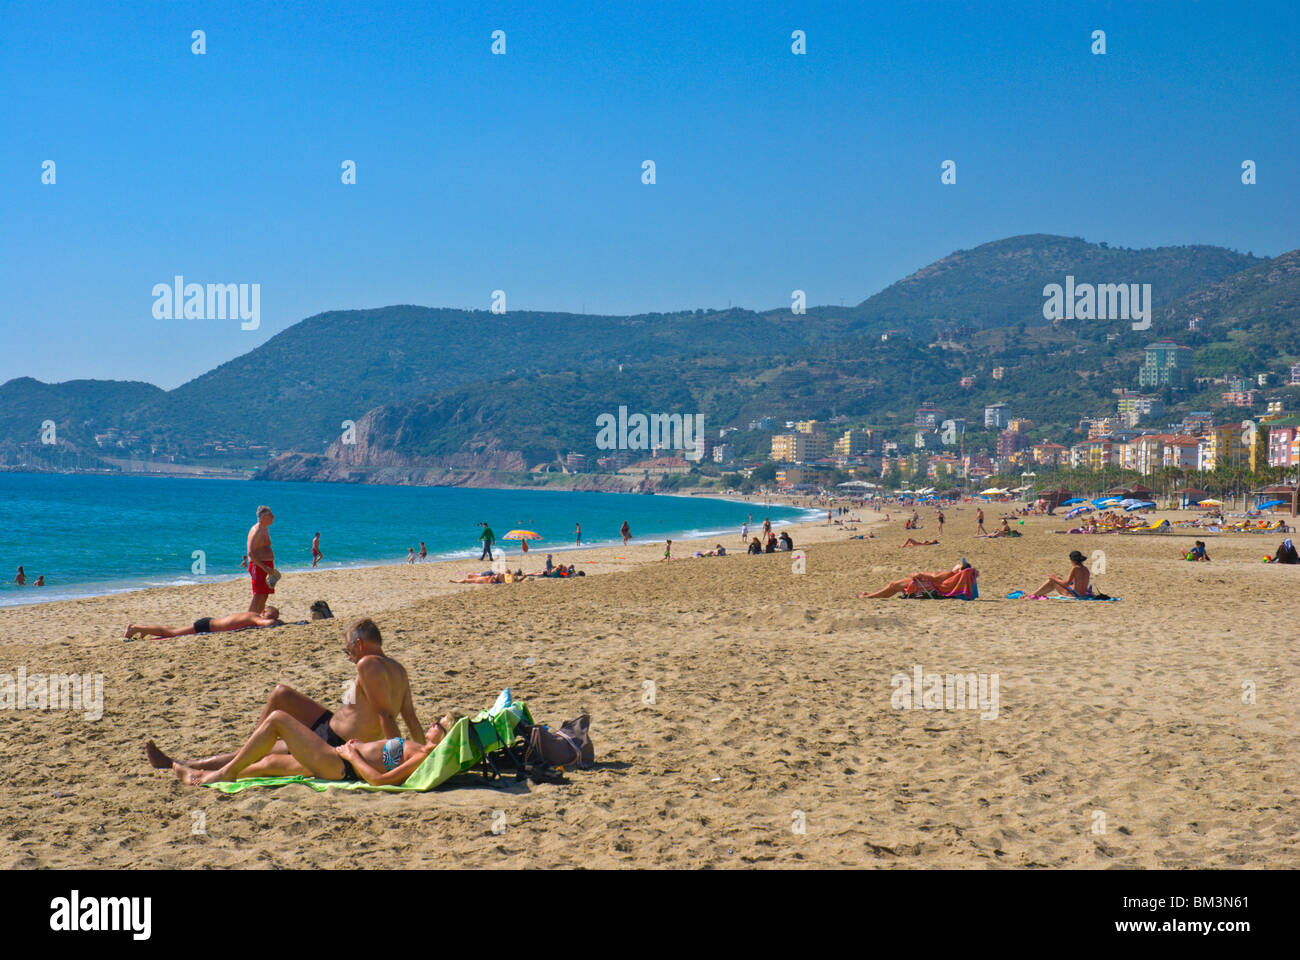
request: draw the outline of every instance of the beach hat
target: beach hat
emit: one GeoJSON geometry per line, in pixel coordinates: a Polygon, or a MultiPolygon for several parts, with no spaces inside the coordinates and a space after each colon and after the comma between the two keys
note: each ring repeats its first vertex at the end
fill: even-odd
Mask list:
{"type": "Polygon", "coordinates": [[[1080,551],[1074,550],[1069,555],[1069,559],[1074,562],[1084,562],[1086,558],[1080,551]]]}

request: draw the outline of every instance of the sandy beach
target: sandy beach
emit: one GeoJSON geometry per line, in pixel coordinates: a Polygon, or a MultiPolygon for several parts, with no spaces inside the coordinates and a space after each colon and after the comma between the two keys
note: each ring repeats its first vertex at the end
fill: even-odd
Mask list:
{"type": "MultiPolygon", "coordinates": [[[[562,556],[590,574],[582,579],[465,587],[446,581],[486,564],[462,561],[285,575],[275,596],[287,619],[304,619],[313,600],[326,599],[337,620],[230,634],[124,642],[126,622],[178,624],[247,607],[247,582],[171,588],[0,610],[0,672],[104,674],[104,717],[93,723],[69,712],[7,711],[0,718],[1,867],[481,867],[1294,867],[1300,864],[1300,808],[1295,781],[1300,694],[1294,670],[1300,568],[1262,564],[1282,535],[1207,536],[1212,564],[1179,560],[1192,539],[1179,536],[1064,536],[1062,518],[1027,518],[1021,539],[975,539],[974,505],[951,508],[940,546],[904,550],[901,512],[864,542],[822,522],[790,527],[807,569],[796,574],[790,554],[747,557],[734,531],[725,558],[689,558],[713,544],[674,543],[674,560],[661,563],[662,543],[580,550],[562,556]],[[481,709],[508,683],[545,723],[590,713],[598,767],[569,774],[570,783],[497,789],[463,777],[434,793],[402,795],[259,788],[231,796],[185,785],[144,763],[145,738],[186,756],[236,748],[249,734],[270,688],[281,681],[334,706],[353,671],[341,648],[340,628],[358,616],[374,616],[390,653],[407,666],[421,720],[448,708],[481,709]],[[923,673],[998,675],[997,717],[969,709],[896,709],[892,677],[923,673]],[[980,601],[857,600],[854,595],[916,570],[946,569],[964,555],[980,570],[980,601]],[[1073,548],[1092,557],[1097,585],[1120,603],[1002,599],[1066,569],[1073,548]]],[[[534,549],[522,566],[538,570],[547,551],[534,549]]],[[[921,537],[938,535],[927,510],[921,537]]]]}

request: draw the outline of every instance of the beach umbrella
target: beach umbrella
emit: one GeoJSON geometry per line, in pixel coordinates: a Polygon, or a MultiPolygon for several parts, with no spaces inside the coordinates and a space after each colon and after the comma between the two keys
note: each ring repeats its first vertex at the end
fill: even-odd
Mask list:
{"type": "Polygon", "coordinates": [[[521,545],[524,552],[528,551],[527,541],[544,539],[541,535],[533,531],[516,529],[508,532],[500,539],[505,540],[518,540],[522,542],[521,545]]]}
{"type": "Polygon", "coordinates": [[[1147,509],[1152,509],[1156,508],[1156,503],[1149,501],[1139,501],[1135,500],[1131,502],[1125,501],[1124,508],[1126,512],[1132,512],[1136,510],[1147,509]]]}
{"type": "Polygon", "coordinates": [[[1066,505],[1082,503],[1087,502],[1082,498],[1073,497],[1065,500],[1061,502],[1061,505],[1066,505]]]}
{"type": "Polygon", "coordinates": [[[1287,503],[1287,501],[1281,500],[1272,500],[1258,505],[1257,509],[1269,509],[1287,503]]]}
{"type": "Polygon", "coordinates": [[[1001,489],[994,487],[995,488],[990,488],[980,491],[980,495],[988,496],[989,495],[998,495],[1004,493],[1001,489]]]}
{"type": "Polygon", "coordinates": [[[1223,501],[1211,498],[1200,499],[1199,504],[1201,505],[1222,506],[1223,501]]]}
{"type": "Polygon", "coordinates": [[[1121,498],[1117,496],[1108,496],[1092,500],[1093,504],[1099,507],[1114,503],[1118,503],[1122,502],[1121,498]]]}

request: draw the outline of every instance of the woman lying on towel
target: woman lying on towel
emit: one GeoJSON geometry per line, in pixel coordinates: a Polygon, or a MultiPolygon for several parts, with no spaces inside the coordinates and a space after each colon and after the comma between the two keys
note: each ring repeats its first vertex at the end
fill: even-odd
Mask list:
{"type": "Polygon", "coordinates": [[[401,785],[409,777],[452,728],[462,714],[454,710],[429,727],[424,745],[400,737],[370,742],[351,740],[339,747],[331,747],[312,730],[284,711],[277,710],[270,713],[226,766],[212,771],[194,769],[174,762],[172,770],[183,783],[195,785],[246,778],[302,775],[336,781],[363,781],[372,785],[401,785]],[[279,740],[284,741],[290,753],[271,752],[279,740]]]}
{"type": "Polygon", "coordinates": [[[858,594],[858,598],[875,599],[886,598],[900,594],[909,598],[972,598],[973,586],[979,572],[964,559],[951,570],[928,572],[917,571],[906,578],[894,581],[876,592],[858,594]]]}

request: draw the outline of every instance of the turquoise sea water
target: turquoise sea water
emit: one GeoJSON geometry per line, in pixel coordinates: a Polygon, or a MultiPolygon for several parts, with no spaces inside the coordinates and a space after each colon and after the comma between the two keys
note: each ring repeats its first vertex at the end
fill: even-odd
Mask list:
{"type": "MultiPolygon", "coordinates": [[[[573,547],[575,523],[582,523],[584,545],[619,542],[619,526],[627,520],[635,542],[728,534],[727,548],[738,545],[739,526],[752,513],[760,526],[764,516],[784,524],[813,514],[793,508],[723,501],[711,498],[575,492],[204,480],[117,476],[0,473],[0,578],[0,607],[155,586],[209,582],[247,575],[239,565],[258,504],[271,505],[276,517],[271,530],[278,566],[287,572],[310,568],[312,533],[321,531],[322,569],[399,562],[423,539],[431,558],[472,557],[477,566],[479,520],[488,521],[498,538],[514,527],[540,532],[545,539],[531,546],[539,560],[548,552],[573,547]],[[11,582],[21,563],[30,585],[20,588],[11,582]],[[204,572],[196,573],[195,551],[203,551],[204,572]],[[43,573],[47,587],[30,586],[43,573]]],[[[504,545],[517,558],[518,543],[504,545]]]]}

